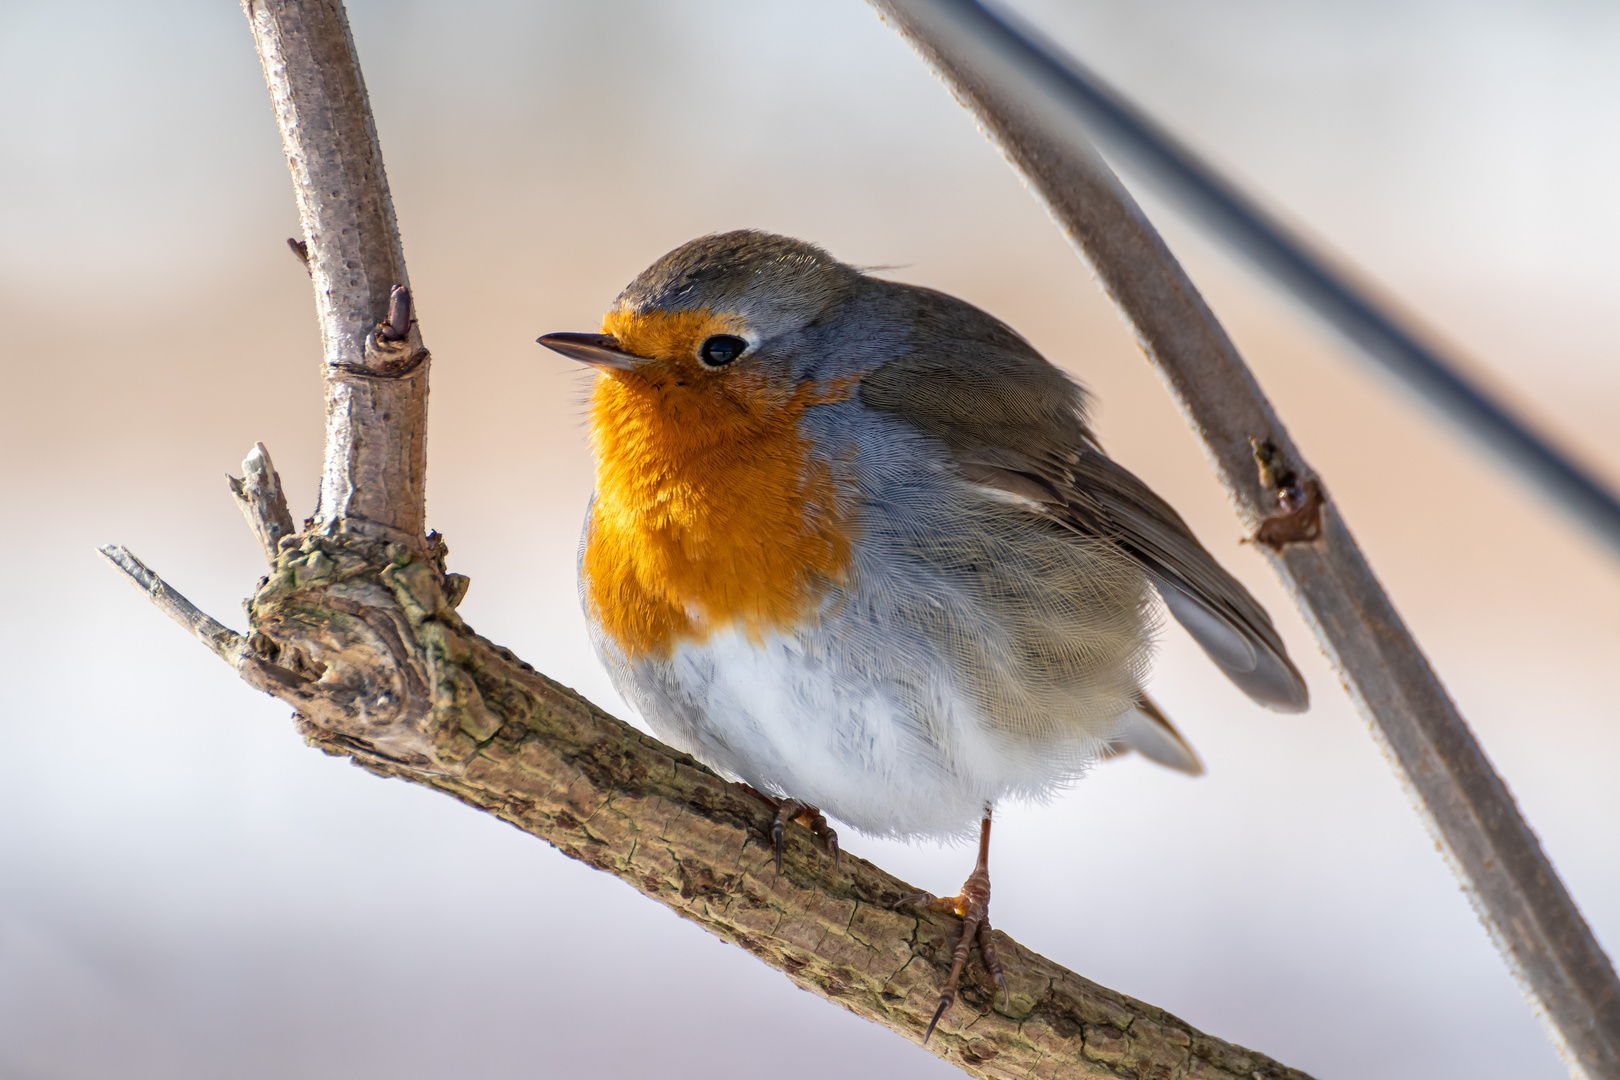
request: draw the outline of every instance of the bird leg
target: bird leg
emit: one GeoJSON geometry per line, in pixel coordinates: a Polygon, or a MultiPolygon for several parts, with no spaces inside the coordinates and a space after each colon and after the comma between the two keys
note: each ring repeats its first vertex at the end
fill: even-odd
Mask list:
{"type": "Polygon", "coordinates": [[[987,807],[982,820],[978,859],[975,868],[965,882],[959,896],[938,898],[924,892],[903,898],[892,907],[908,906],[925,908],[938,913],[955,915],[962,920],[962,930],[953,955],[952,967],[940,995],[937,1007],[925,1032],[923,1043],[927,1043],[938,1022],[954,1002],[961,976],[973,944],[977,941],[985,968],[1003,991],[1005,1008],[1010,1008],[1010,989],[995,950],[992,929],[987,917],[991,889],[988,871],[988,855],[991,825],[991,810],[987,807]]]}
{"type": "Polygon", "coordinates": [[[782,867],[786,826],[790,821],[806,826],[823,843],[833,856],[836,866],[839,862],[840,851],[836,831],[829,825],[824,815],[816,808],[793,799],[775,800],[751,789],[776,808],[770,831],[774,849],[777,872],[781,872],[782,867]]]}

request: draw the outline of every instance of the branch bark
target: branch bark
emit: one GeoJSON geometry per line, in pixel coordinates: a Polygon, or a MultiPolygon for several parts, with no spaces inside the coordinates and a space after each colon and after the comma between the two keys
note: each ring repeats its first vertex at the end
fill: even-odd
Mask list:
{"type": "Polygon", "coordinates": [[[1059,65],[986,12],[975,0],[872,0],[873,6],[930,64],[1032,188],[1137,331],[1141,346],[1196,431],[1236,507],[1335,667],[1559,1052],[1575,1076],[1620,1080],[1620,981],[1521,813],[1371,570],[1343,520],[1218,321],[1138,206],[1077,130],[1065,107],[1059,65]]]}
{"type": "MultiPolygon", "coordinates": [[[[455,611],[468,582],[445,570],[446,549],[437,535],[422,535],[422,490],[428,358],[410,313],[408,284],[362,79],[345,16],[336,0],[243,0],[269,83],[297,191],[325,348],[328,441],[319,512],[305,531],[296,534],[267,454],[257,447],[233,486],[272,566],[248,603],[250,631],[242,636],[208,618],[123,549],[107,549],[108,558],[164,610],[235,667],[247,683],[294,706],[297,726],[311,744],[375,772],[435,788],[511,823],[606,872],[787,974],[795,983],[918,1042],[922,1040],[959,931],[951,917],[893,911],[894,901],[917,890],[857,857],[834,864],[804,830],[790,828],[783,871],[776,873],[765,833],[772,813],[755,794],[620,722],[472,631],[455,611]]],[[[1308,1080],[1303,1073],[1197,1031],[1168,1013],[1097,985],[999,935],[997,945],[1012,992],[1009,1007],[976,965],[928,1048],[978,1077],[1151,1077],[1169,1080],[1308,1080]]]]}
{"type": "Polygon", "coordinates": [[[344,530],[419,547],[424,533],[425,448],[429,357],[414,321],[402,339],[387,320],[394,288],[410,286],[367,94],[342,3],[260,3],[243,0],[260,56],[294,182],[324,348],[327,419],[326,455],[315,522],[328,531],[344,530]]]}

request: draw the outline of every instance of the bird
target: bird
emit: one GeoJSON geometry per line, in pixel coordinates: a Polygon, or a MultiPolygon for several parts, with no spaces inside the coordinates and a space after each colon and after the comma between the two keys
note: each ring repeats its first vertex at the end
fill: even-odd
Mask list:
{"type": "Polygon", "coordinates": [[[1286,714],[1308,709],[1308,690],[1265,609],[1210,554],[1171,506],[1104,452],[1088,420],[1088,392],[997,317],[943,292],[874,276],[800,239],[743,229],[700,237],[657,259],[616,297],[596,333],[546,333],[538,343],[596,370],[587,414],[597,476],[577,555],[580,596],[595,649],[614,685],[660,739],[760,793],[777,808],[771,826],[779,873],[784,828],[797,821],[839,851],[827,814],[867,835],[980,841],[977,862],[957,897],[907,896],[901,903],[956,914],[963,924],[925,1041],[952,1004],[974,942],[986,970],[1008,995],[990,931],[988,854],[993,808],[1006,800],[1043,798],[1073,781],[1098,759],[1131,746],[1182,771],[1199,772],[1198,758],[1143,690],[1162,605],[1234,684],[1258,704],[1286,714]]]}

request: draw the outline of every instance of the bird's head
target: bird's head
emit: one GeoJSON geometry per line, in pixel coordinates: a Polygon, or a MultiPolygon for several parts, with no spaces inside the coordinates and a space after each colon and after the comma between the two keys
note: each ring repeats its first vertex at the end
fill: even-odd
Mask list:
{"type": "Polygon", "coordinates": [[[712,420],[767,416],[793,399],[805,357],[814,353],[808,342],[809,329],[825,322],[857,289],[861,274],[804,241],[751,231],[737,231],[702,237],[670,252],[644,271],[623,291],[603,319],[601,334],[555,333],[538,338],[540,344],[598,369],[616,388],[616,396],[628,395],[675,416],[712,420]]]}

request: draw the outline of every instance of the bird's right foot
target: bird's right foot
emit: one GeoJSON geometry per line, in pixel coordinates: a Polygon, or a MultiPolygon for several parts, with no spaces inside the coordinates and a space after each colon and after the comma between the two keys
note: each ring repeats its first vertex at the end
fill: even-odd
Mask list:
{"type": "Polygon", "coordinates": [[[988,852],[991,818],[988,809],[981,823],[980,853],[977,863],[958,896],[939,898],[927,893],[913,894],[894,903],[893,908],[908,906],[956,916],[962,920],[962,929],[953,955],[952,966],[923,1039],[925,1046],[941,1018],[954,1002],[964,968],[973,944],[977,941],[984,967],[1003,991],[1003,1008],[1010,1008],[1010,988],[996,952],[992,928],[988,920],[990,885],[988,870],[988,852]]]}

